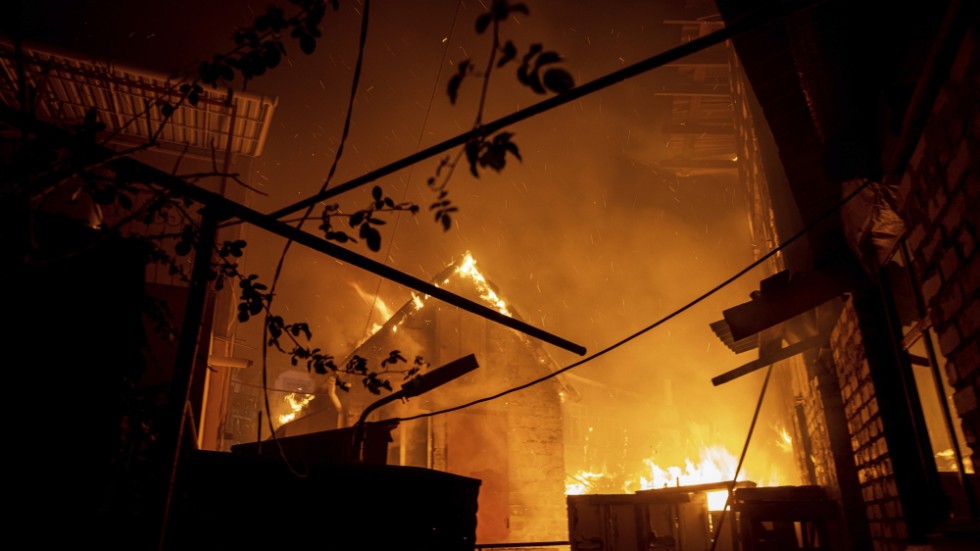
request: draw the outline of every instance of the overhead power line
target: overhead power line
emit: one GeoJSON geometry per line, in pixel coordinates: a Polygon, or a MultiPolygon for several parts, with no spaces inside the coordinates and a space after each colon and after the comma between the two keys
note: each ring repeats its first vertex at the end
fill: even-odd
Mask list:
{"type": "Polygon", "coordinates": [[[680,315],[726,287],[792,244],[834,214],[871,184],[874,180],[866,180],[836,204],[813,220],[802,229],[787,239],[778,246],[691,301],[640,330],[576,362],[531,381],[493,395],[478,399],[453,407],[406,417],[389,418],[385,421],[406,421],[439,415],[468,408],[478,404],[488,402],[531,387],[596,359],[623,346],[642,335],[657,328],[680,315]]]}

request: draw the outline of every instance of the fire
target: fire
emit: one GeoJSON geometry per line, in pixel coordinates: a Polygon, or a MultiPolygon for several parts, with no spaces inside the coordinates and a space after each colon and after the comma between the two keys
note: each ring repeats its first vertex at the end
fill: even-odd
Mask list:
{"type": "Polygon", "coordinates": [[[594,487],[596,481],[608,475],[602,472],[596,472],[582,471],[575,475],[569,477],[573,480],[566,484],[566,495],[581,495],[590,493],[594,487]]]}
{"type": "Polygon", "coordinates": [[[290,393],[284,396],[284,401],[291,410],[287,413],[279,416],[279,424],[281,425],[289,422],[295,419],[298,413],[302,411],[305,406],[314,398],[313,394],[304,394],[290,393]]]}
{"type": "Polygon", "coordinates": [[[791,454],[793,447],[793,441],[792,437],[784,427],[772,427],[777,433],[779,437],[776,442],[777,447],[783,451],[791,454]]]}
{"type": "Polygon", "coordinates": [[[372,323],[365,340],[379,331],[383,326],[384,322],[392,317],[394,313],[388,305],[379,297],[365,291],[356,283],[351,283],[351,285],[360,297],[372,306],[372,315],[375,311],[381,321],[372,323]]]}
{"type": "MultiPolygon", "coordinates": [[[[737,466],[737,460],[724,446],[706,446],[701,449],[699,461],[695,462],[686,458],[684,467],[674,466],[663,468],[650,459],[643,460],[648,470],[625,481],[622,486],[622,492],[627,493],[643,490],[731,481],[737,466]]],[[[601,480],[609,475],[603,472],[582,471],[570,477],[572,481],[566,485],[566,495],[574,495],[594,493],[601,480]]],[[[722,510],[727,499],[727,491],[722,490],[707,493],[709,511],[722,510]]],[[[738,481],[747,480],[744,471],[739,473],[738,481]]]]}
{"type": "Polygon", "coordinates": [[[476,262],[471,253],[467,252],[461,265],[456,269],[456,273],[470,278],[474,281],[480,293],[480,297],[491,304],[499,312],[507,316],[511,316],[506,304],[495,292],[483,276],[476,267],[476,262]]]}

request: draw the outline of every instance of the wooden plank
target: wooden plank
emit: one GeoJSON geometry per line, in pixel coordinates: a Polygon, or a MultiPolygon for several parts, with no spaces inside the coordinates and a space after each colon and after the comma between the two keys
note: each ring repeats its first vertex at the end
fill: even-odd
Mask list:
{"type": "Polygon", "coordinates": [[[734,369],[712,378],[712,385],[718,386],[765,367],[777,362],[794,356],[821,344],[825,337],[821,335],[818,335],[781,349],[776,352],[754,360],[734,369]]]}

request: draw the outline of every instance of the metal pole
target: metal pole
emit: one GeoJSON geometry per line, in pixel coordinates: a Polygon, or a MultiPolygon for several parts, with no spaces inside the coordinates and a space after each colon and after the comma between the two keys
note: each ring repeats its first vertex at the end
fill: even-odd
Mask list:
{"type": "Polygon", "coordinates": [[[210,268],[218,222],[218,217],[204,208],[202,212],[201,229],[196,251],[185,313],[181,329],[171,388],[169,408],[173,413],[169,417],[171,424],[163,429],[163,453],[173,450],[170,476],[167,483],[159,539],[159,549],[163,551],[166,536],[186,425],[185,407],[190,398],[191,389],[207,295],[210,268]]]}

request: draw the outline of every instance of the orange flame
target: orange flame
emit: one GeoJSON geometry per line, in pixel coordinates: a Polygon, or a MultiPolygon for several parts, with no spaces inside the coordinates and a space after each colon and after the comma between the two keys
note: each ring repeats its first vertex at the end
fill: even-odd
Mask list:
{"type": "MultiPolygon", "coordinates": [[[[737,466],[737,460],[724,446],[704,446],[700,451],[700,457],[698,463],[686,458],[684,468],[677,466],[661,467],[650,459],[643,460],[649,471],[637,475],[623,484],[622,492],[628,493],[643,490],[731,481],[737,466]]],[[[566,485],[566,495],[576,495],[592,493],[602,479],[610,475],[604,472],[582,471],[570,477],[572,481],[566,485]]],[[[707,493],[708,509],[714,511],[723,509],[727,498],[727,491],[721,490],[707,493]]],[[[747,480],[744,471],[739,473],[738,481],[747,480]]]]}

